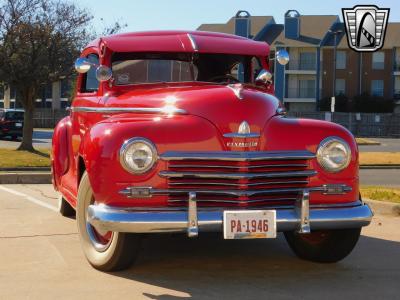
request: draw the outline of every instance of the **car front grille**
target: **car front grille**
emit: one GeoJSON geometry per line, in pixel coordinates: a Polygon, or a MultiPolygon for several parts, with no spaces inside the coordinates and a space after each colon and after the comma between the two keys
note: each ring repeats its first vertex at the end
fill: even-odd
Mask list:
{"type": "Polygon", "coordinates": [[[196,192],[197,206],[238,207],[293,206],[300,192],[308,185],[310,177],[316,175],[316,171],[312,170],[310,166],[310,160],[316,156],[312,153],[307,151],[272,152],[167,152],[159,157],[167,162],[167,170],[162,171],[158,174],[168,180],[168,206],[187,206],[188,192],[196,192]]]}

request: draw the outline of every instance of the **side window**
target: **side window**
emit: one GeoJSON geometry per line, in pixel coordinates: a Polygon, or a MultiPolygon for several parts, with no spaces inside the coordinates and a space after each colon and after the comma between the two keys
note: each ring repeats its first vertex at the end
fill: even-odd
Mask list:
{"type": "MultiPolygon", "coordinates": [[[[91,67],[89,71],[85,74],[84,73],[84,78],[82,88],[83,86],[82,92],[93,92],[97,91],[99,86],[99,82],[96,77],[96,67],[91,67]]],[[[88,60],[95,65],[99,65],[99,57],[95,54],[89,54],[87,57],[88,60]]]]}

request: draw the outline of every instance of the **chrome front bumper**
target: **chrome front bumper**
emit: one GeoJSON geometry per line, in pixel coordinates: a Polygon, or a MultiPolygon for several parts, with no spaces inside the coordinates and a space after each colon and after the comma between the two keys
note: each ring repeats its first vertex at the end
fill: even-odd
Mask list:
{"type": "MultiPolygon", "coordinates": [[[[170,210],[167,208],[155,208],[151,209],[141,208],[120,208],[103,205],[90,205],[88,209],[88,219],[91,224],[97,228],[102,230],[118,232],[143,233],[172,232],[187,232],[189,237],[197,236],[199,232],[219,232],[223,230],[223,210],[219,209],[197,209],[195,193],[190,193],[188,201],[188,208],[185,210],[170,210]]],[[[340,205],[326,205],[310,206],[308,200],[309,194],[306,190],[298,200],[295,209],[276,209],[276,222],[278,231],[297,231],[301,233],[307,233],[312,230],[327,229],[356,228],[368,225],[372,218],[373,214],[369,206],[359,201],[353,203],[340,205]]]]}

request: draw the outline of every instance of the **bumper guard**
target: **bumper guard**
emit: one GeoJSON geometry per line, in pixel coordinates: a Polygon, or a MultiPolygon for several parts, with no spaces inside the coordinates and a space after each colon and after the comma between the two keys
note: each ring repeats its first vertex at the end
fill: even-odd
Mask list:
{"type": "MultiPolygon", "coordinates": [[[[107,206],[103,204],[95,205],[90,205],[88,209],[88,220],[94,226],[102,230],[118,232],[143,233],[170,232],[187,232],[189,237],[196,237],[200,231],[205,232],[222,231],[223,215],[223,209],[198,209],[196,201],[196,193],[191,191],[188,195],[188,206],[187,210],[170,210],[167,208],[161,208],[157,209],[151,208],[122,208],[107,206]]],[[[294,209],[286,208],[276,210],[276,215],[277,231],[297,231],[300,233],[308,233],[312,230],[329,229],[356,228],[368,225],[372,218],[373,214],[369,206],[359,201],[350,204],[324,205],[320,205],[310,206],[309,201],[310,190],[304,189],[299,195],[294,209]]]]}

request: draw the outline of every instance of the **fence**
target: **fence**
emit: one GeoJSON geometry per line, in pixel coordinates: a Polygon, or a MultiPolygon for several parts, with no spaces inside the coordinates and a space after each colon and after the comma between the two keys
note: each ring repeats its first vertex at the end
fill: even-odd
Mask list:
{"type": "MultiPolygon", "coordinates": [[[[400,113],[383,113],[379,114],[369,113],[346,113],[338,112],[333,114],[326,112],[288,112],[288,117],[305,118],[324,120],[331,121],[340,124],[350,130],[355,136],[384,137],[396,137],[400,138],[400,113]]],[[[39,128],[54,128],[58,121],[68,114],[67,110],[36,109],[34,113],[34,127],[39,128]]]]}
{"type": "Polygon", "coordinates": [[[389,137],[400,138],[400,113],[353,113],[339,112],[335,113],[323,112],[289,112],[287,117],[306,118],[324,120],[335,122],[345,127],[356,136],[365,137],[389,137]]]}
{"type": "Polygon", "coordinates": [[[57,110],[48,109],[44,108],[38,108],[34,110],[33,123],[35,128],[54,128],[58,121],[64,117],[69,114],[68,113],[65,109],[57,110]]]}

